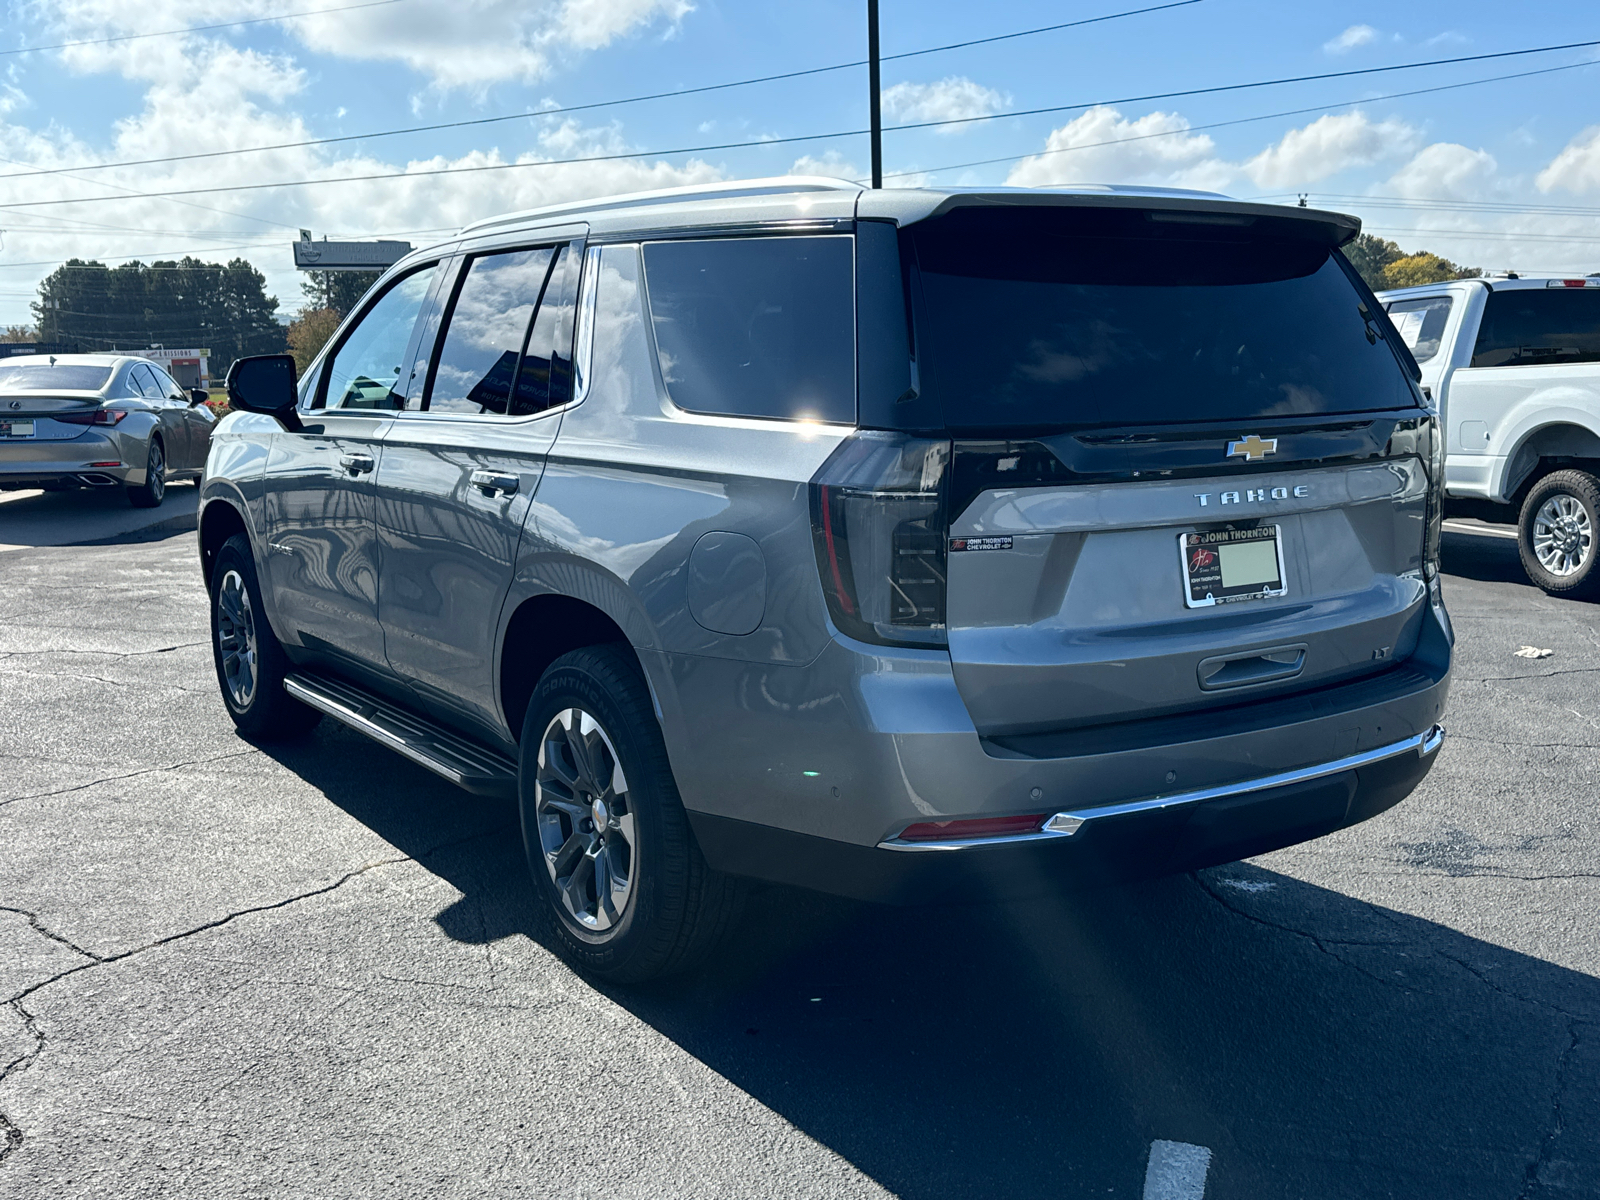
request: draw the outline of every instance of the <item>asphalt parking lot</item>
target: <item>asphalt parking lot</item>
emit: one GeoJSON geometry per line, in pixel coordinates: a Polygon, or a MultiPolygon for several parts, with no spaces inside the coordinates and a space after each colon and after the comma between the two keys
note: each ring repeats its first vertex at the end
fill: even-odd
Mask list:
{"type": "Polygon", "coordinates": [[[1594,778],[1600,744],[1600,606],[1549,600],[1525,582],[1511,541],[1485,533],[1447,533],[1447,596],[1460,636],[1447,742],[1434,773],[1408,802],[1370,823],[1303,847],[1186,877],[1002,908],[890,911],[777,890],[760,893],[726,956],[701,976],[633,992],[599,990],[573,975],[536,939],[514,811],[467,795],[330,722],[302,745],[258,749],[237,738],[217,698],[192,535],[93,546],[16,548],[0,559],[0,1197],[1009,1197],[1197,1195],[1190,1182],[1159,1181],[1151,1150],[1199,1165],[1206,1197],[1600,1197],[1600,830],[1594,778]]]}

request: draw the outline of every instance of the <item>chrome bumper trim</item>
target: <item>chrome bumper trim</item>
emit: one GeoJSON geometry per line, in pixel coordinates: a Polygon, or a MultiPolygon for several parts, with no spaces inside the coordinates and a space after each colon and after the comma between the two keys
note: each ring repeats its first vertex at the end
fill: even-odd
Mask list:
{"type": "Polygon", "coordinates": [[[1037,833],[940,841],[907,842],[897,837],[879,843],[878,848],[899,851],[954,851],[984,846],[1029,843],[1072,837],[1096,820],[1171,809],[1305,782],[1367,766],[1411,752],[1424,759],[1438,751],[1446,735],[1443,725],[1435,725],[1424,733],[1381,747],[1321,764],[1226,785],[1096,807],[1058,812],[1048,818],[1037,833]]]}

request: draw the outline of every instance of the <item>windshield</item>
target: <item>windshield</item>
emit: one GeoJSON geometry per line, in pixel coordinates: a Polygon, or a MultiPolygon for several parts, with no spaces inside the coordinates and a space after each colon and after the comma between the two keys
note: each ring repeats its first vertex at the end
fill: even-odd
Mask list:
{"type": "Polygon", "coordinates": [[[1416,403],[1405,370],[1383,335],[1387,322],[1364,302],[1335,252],[1317,242],[1253,235],[1248,227],[1164,223],[1140,212],[1045,209],[999,214],[965,209],[912,229],[921,281],[922,315],[918,337],[926,373],[952,427],[1049,428],[1252,420],[1396,408],[1416,403]]]}
{"type": "Polygon", "coordinates": [[[111,374],[111,367],[77,364],[63,364],[52,366],[47,362],[0,365],[0,391],[40,391],[59,390],[90,391],[102,388],[111,374]]]}

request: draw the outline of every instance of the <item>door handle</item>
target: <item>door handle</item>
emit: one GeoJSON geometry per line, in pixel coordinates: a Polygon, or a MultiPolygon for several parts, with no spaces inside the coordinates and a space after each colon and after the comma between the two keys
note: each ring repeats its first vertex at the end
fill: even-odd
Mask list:
{"type": "Polygon", "coordinates": [[[375,466],[375,460],[371,455],[360,453],[340,455],[340,466],[353,475],[371,472],[375,466]]]}
{"type": "Polygon", "coordinates": [[[471,484],[488,494],[500,493],[510,495],[519,491],[520,481],[518,475],[480,470],[476,470],[471,473],[470,480],[471,484]]]}

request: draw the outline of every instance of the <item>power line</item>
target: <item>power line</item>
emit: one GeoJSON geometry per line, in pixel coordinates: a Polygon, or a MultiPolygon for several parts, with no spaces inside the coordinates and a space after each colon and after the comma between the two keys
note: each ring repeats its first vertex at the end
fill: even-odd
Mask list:
{"type": "MultiPolygon", "coordinates": [[[[75,171],[100,170],[160,164],[370,140],[410,134],[465,128],[590,111],[598,109],[701,94],[828,73],[867,65],[866,58],[835,64],[732,81],[562,107],[353,134],[250,147],[194,152],[187,154],[0,175],[0,180],[75,171]]],[[[881,62],[927,55],[979,44],[1035,35],[1193,5],[1204,0],[1175,0],[1171,3],[1117,12],[1071,22],[1024,30],[982,39],[925,48],[882,57],[881,62]]]]}
{"type": "Polygon", "coordinates": [[[321,9],[254,18],[154,32],[111,36],[103,38],[78,40],[46,45],[0,50],[0,57],[73,48],[84,46],[109,44],[163,37],[191,34],[295,19],[310,16],[384,6],[406,2],[408,0],[366,0],[366,2],[321,9]]]}
{"type": "MultiPolygon", "coordinates": [[[[1595,65],[1599,60],[1588,60],[1582,62],[1394,93],[1208,123],[1129,137],[1035,151],[914,170],[889,173],[884,178],[901,178],[920,175],[931,175],[946,171],[1047,157],[1054,155],[1181,135],[1358,105],[1385,101],[1549,74],[1595,65]]],[[[1106,105],[1131,102],[1127,101],[1107,101],[1106,105]]]]}
{"type": "MultiPolygon", "coordinates": [[[[215,194],[344,183],[381,181],[565,165],[575,165],[839,139],[864,135],[869,130],[855,129],[779,138],[765,138],[682,147],[529,161],[376,173],[364,175],[276,181],[167,192],[135,194],[154,199],[201,194],[215,194]]],[[[1042,108],[1018,113],[890,126],[890,131],[966,124],[979,120],[1073,110],[1240,90],[1315,80],[1550,52],[1577,47],[1600,46],[1600,40],[1311,76],[1284,78],[1042,108]]],[[[1300,114],[1324,109],[1421,94],[1593,65],[1594,60],[1563,66],[1346,102],[1312,107],[1094,144],[1108,145],[1300,114]]],[[[60,198],[0,204],[0,210],[100,202],[121,197],[60,198]]],[[[1087,145],[938,167],[932,170],[947,170],[1091,148],[1087,145]]],[[[902,172],[897,175],[918,174],[926,172],[902,172]]]]}

